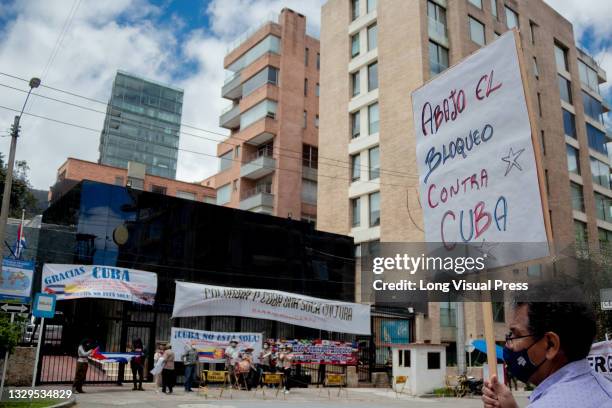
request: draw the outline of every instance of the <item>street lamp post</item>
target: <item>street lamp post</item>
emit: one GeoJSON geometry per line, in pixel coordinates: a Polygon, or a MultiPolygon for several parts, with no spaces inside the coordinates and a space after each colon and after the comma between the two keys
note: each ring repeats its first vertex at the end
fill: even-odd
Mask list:
{"type": "MultiPolygon", "coordinates": [[[[11,191],[15,158],[17,139],[19,136],[20,123],[21,117],[24,111],[29,97],[33,89],[38,87],[42,81],[38,78],[32,78],[29,83],[30,88],[21,111],[19,115],[15,116],[13,125],[11,129],[11,141],[8,165],[6,175],[4,182],[4,189],[0,214],[0,246],[5,239],[6,226],[8,217],[11,191]]],[[[0,275],[2,272],[2,262],[0,262],[0,275]]]]}

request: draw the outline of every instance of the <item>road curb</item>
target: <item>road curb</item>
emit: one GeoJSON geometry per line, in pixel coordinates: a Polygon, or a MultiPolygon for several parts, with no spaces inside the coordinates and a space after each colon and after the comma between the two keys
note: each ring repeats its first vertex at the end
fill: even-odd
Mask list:
{"type": "Polygon", "coordinates": [[[50,408],[55,408],[68,407],[72,406],[76,404],[76,396],[73,395],[67,400],[54,405],[47,407],[50,408]]]}

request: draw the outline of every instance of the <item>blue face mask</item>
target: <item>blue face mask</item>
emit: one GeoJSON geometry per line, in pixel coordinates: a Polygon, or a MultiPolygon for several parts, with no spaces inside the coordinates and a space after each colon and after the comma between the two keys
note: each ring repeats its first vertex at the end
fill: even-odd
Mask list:
{"type": "Polygon", "coordinates": [[[529,347],[519,351],[514,351],[504,346],[503,353],[504,360],[508,366],[508,369],[513,376],[522,382],[527,383],[533,374],[546,362],[546,358],[540,363],[536,365],[531,361],[528,354],[528,350],[540,340],[533,342],[529,347]]]}

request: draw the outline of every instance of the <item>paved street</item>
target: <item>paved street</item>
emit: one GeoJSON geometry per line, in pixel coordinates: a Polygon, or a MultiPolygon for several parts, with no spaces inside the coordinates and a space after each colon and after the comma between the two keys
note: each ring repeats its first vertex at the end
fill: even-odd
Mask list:
{"type": "MultiPolygon", "coordinates": [[[[203,395],[187,394],[180,387],[176,389],[174,395],[167,395],[156,392],[149,384],[146,392],[133,392],[127,383],[125,387],[86,387],[86,394],[77,395],[77,407],[97,408],[125,406],[140,408],[154,407],[158,408],[167,407],[190,408],[239,408],[280,407],[303,408],[332,407],[368,408],[373,406],[410,408],[417,407],[442,408],[481,408],[482,404],[479,398],[465,398],[461,399],[449,398],[434,399],[409,397],[404,395],[397,398],[391,390],[381,389],[349,389],[348,397],[343,393],[341,399],[337,395],[337,391],[332,391],[332,396],[330,400],[325,389],[320,393],[317,388],[305,389],[294,389],[284,400],[281,394],[277,400],[272,393],[267,393],[264,401],[260,392],[234,392],[231,399],[225,395],[222,400],[212,396],[207,400],[203,395]]],[[[527,403],[526,396],[518,397],[520,407],[525,407],[527,403]]]]}

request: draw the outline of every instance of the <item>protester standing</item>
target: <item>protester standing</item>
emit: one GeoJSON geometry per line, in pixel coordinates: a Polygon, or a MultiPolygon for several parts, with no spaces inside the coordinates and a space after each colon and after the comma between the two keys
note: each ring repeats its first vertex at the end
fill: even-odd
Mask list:
{"type": "Polygon", "coordinates": [[[238,349],[238,343],[234,338],[229,342],[229,346],[224,350],[225,363],[226,371],[228,371],[229,377],[232,384],[236,384],[235,370],[235,366],[240,360],[240,353],[238,349]]]}
{"type": "Polygon", "coordinates": [[[165,349],[162,358],[164,362],[162,373],[162,392],[166,394],[166,389],[168,389],[168,394],[171,394],[176,381],[175,368],[175,353],[171,349],[171,345],[167,344],[164,348],[165,349]]]}
{"type": "Polygon", "coordinates": [[[137,353],[130,361],[130,365],[132,373],[133,379],[133,390],[139,390],[143,391],[142,382],[143,384],[144,362],[144,349],[142,340],[139,338],[135,338],[132,343],[132,352],[137,353]]]}
{"type": "MultiPolygon", "coordinates": [[[[155,353],[154,356],[154,367],[156,367],[158,363],[158,362],[162,357],[164,352],[162,344],[157,344],[157,348],[155,353]]],[[[154,381],[157,387],[157,392],[159,392],[159,388],[161,388],[162,384],[161,377],[161,373],[154,375],[154,381]]]]}
{"type": "Polygon", "coordinates": [[[84,393],[82,388],[85,382],[86,378],[86,374],[88,370],[88,361],[89,357],[93,352],[93,348],[92,341],[88,339],[83,339],[80,344],[77,351],[78,355],[76,366],[74,383],[72,387],[75,392],[80,393],[84,393]]]}
{"type": "Polygon", "coordinates": [[[186,345],[186,349],[184,355],[183,353],[182,359],[185,369],[185,375],[184,386],[185,392],[192,392],[191,388],[195,374],[197,365],[198,355],[194,345],[190,343],[186,345]]]}
{"type": "Polygon", "coordinates": [[[290,392],[290,388],[291,384],[290,379],[291,371],[294,357],[293,353],[293,349],[291,344],[286,344],[281,352],[279,356],[279,361],[284,377],[285,386],[284,393],[287,394],[290,392]]]}

